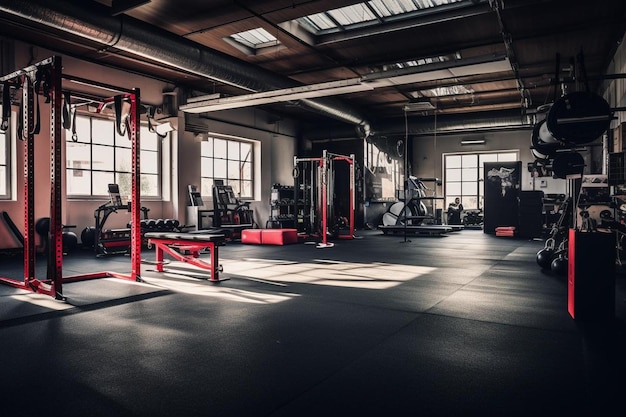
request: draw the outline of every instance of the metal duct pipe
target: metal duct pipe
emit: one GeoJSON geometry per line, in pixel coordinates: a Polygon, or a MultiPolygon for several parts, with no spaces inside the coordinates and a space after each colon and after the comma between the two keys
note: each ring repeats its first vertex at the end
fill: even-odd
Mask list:
{"type": "MultiPolygon", "coordinates": [[[[376,125],[377,129],[373,136],[404,136],[407,132],[410,137],[429,136],[435,133],[439,135],[473,132],[484,132],[494,130],[521,129],[530,129],[534,126],[530,122],[524,122],[517,111],[505,111],[495,113],[487,113],[482,117],[476,117],[469,121],[458,116],[442,115],[437,115],[436,124],[434,116],[409,116],[407,126],[404,120],[399,119],[381,123],[376,125]]],[[[322,131],[319,127],[314,130],[303,132],[304,139],[314,141],[339,138],[356,138],[353,131],[344,127],[330,127],[322,131]]]]}
{"type": "MultiPolygon", "coordinates": [[[[45,27],[73,35],[138,56],[143,60],[179,69],[218,82],[231,85],[252,92],[258,92],[293,87],[301,85],[290,79],[244,62],[220,52],[199,45],[194,42],[176,36],[164,30],[160,30],[136,20],[123,16],[110,16],[107,8],[91,2],[89,7],[81,7],[69,1],[13,0],[3,0],[0,4],[0,12],[36,23],[45,27]]],[[[362,131],[369,131],[369,123],[355,110],[334,99],[304,99],[299,101],[305,106],[335,119],[355,125],[362,131]]]]}

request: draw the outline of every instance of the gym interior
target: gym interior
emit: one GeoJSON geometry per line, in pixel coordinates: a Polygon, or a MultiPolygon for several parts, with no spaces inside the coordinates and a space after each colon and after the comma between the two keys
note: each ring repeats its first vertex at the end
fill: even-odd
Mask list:
{"type": "Polygon", "coordinates": [[[0,380],[3,414],[14,416],[292,416],[620,415],[626,363],[625,223],[626,219],[626,48],[626,5],[620,0],[603,0],[592,8],[567,1],[475,0],[271,1],[91,0],[86,2],[15,0],[0,3],[0,81],[2,104],[0,135],[0,380]]]}

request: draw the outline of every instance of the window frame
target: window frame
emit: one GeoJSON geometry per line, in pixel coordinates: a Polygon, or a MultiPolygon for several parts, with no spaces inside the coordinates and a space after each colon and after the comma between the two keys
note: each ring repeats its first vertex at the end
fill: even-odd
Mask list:
{"type": "MultiPolygon", "coordinates": [[[[66,130],[65,154],[66,172],[66,192],[68,199],[77,200],[108,197],[107,188],[95,190],[94,185],[94,173],[113,174],[113,182],[120,184],[123,176],[132,177],[132,166],[127,170],[119,169],[118,165],[121,153],[132,152],[130,141],[127,135],[121,136],[116,132],[114,120],[106,117],[99,117],[89,114],[82,114],[78,113],[76,120],[89,120],[89,138],[86,140],[78,136],[76,141],[71,140],[73,132],[66,130]],[[86,167],[74,166],[74,161],[70,161],[68,149],[73,142],[89,147],[89,159],[86,167]],[[76,173],[89,176],[89,193],[71,193],[70,176],[76,173]],[[111,152],[113,160],[105,162],[112,168],[94,168],[94,145],[103,151],[111,152]],[[110,124],[110,133],[104,133],[106,140],[94,140],[94,122],[110,124]]],[[[147,176],[156,178],[156,193],[148,195],[142,192],[142,199],[158,201],[163,199],[163,160],[162,139],[155,134],[156,145],[147,150],[145,136],[148,131],[148,123],[140,123],[140,154],[145,156],[145,152],[156,153],[156,172],[145,172],[146,163],[141,163],[140,177],[143,181],[147,176]]],[[[122,186],[120,192],[124,195],[130,195],[130,190],[124,190],[122,186]]],[[[98,138],[102,138],[103,131],[98,131],[98,138]]],[[[140,156],[140,160],[146,159],[140,156]]]]}
{"type": "Polygon", "coordinates": [[[444,189],[444,207],[447,207],[457,197],[459,197],[465,209],[483,209],[484,187],[484,161],[482,157],[489,155],[495,156],[495,161],[511,161],[510,156],[514,154],[516,162],[520,157],[520,151],[515,148],[510,150],[499,150],[480,152],[455,152],[442,154],[442,169],[444,189]],[[476,180],[463,180],[463,157],[476,156],[476,166],[472,167],[466,167],[466,169],[476,169],[476,180]],[[460,156],[461,163],[459,167],[448,167],[448,158],[460,156]],[[475,184],[475,194],[464,192],[464,182],[468,188],[471,184],[475,184]],[[448,170],[458,170],[460,175],[460,179],[451,181],[450,178],[453,172],[448,170]],[[460,187],[460,193],[455,193],[449,192],[452,184],[458,184],[460,187]],[[477,204],[473,205],[469,203],[469,198],[475,198],[477,204]]]}
{"type": "MultiPolygon", "coordinates": [[[[256,183],[256,153],[255,149],[258,142],[253,139],[209,132],[205,140],[201,141],[200,162],[200,185],[201,195],[207,195],[212,196],[212,189],[215,180],[223,180],[225,185],[231,185],[238,199],[242,201],[254,201],[255,197],[256,183]],[[233,144],[237,144],[239,151],[239,156],[235,158],[230,155],[233,144]],[[239,173],[235,176],[231,177],[230,172],[235,162],[240,163],[237,165],[239,173]],[[223,146],[225,153],[216,154],[216,142],[218,141],[219,146],[223,146]],[[243,185],[244,181],[248,186],[249,193],[242,194],[243,185]],[[216,160],[221,167],[221,171],[216,174],[216,160]],[[241,162],[247,164],[244,175],[242,172],[241,162]],[[242,154],[242,144],[248,152],[245,157],[242,154]],[[247,175],[250,178],[243,178],[247,175]],[[220,175],[225,171],[225,175],[220,175]]],[[[218,148],[217,152],[221,152],[218,148]]]]}

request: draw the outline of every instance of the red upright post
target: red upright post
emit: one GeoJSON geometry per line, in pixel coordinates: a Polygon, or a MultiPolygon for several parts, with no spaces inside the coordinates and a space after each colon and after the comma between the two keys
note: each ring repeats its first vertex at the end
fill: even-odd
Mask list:
{"type": "Polygon", "coordinates": [[[23,80],[22,91],[22,130],[20,139],[24,144],[23,188],[24,210],[24,285],[28,287],[35,278],[35,239],[34,200],[35,196],[34,187],[35,170],[34,157],[34,113],[33,109],[34,105],[34,79],[31,79],[33,72],[29,74],[20,76],[23,80]]]}
{"type": "Polygon", "coordinates": [[[130,130],[129,134],[132,144],[132,161],[133,161],[131,174],[132,176],[131,197],[131,278],[137,281],[141,281],[141,230],[139,226],[141,219],[141,192],[140,187],[141,181],[140,172],[140,104],[140,90],[136,87],[130,95],[131,106],[130,123],[130,130]]]}

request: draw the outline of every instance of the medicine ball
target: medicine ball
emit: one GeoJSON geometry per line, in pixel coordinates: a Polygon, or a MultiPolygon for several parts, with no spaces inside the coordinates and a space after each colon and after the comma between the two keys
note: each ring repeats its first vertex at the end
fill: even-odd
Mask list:
{"type": "Polygon", "coordinates": [[[77,248],[78,244],[78,239],[77,235],[73,232],[63,232],[62,235],[62,245],[64,252],[68,253],[72,252],[77,248]]]}
{"type": "Polygon", "coordinates": [[[96,231],[95,227],[87,227],[82,231],[81,236],[81,241],[84,247],[93,247],[95,242],[95,235],[96,231]]]}
{"type": "Polygon", "coordinates": [[[35,225],[35,231],[41,236],[45,236],[49,233],[50,219],[49,217],[44,217],[39,219],[38,219],[35,225]]]}

